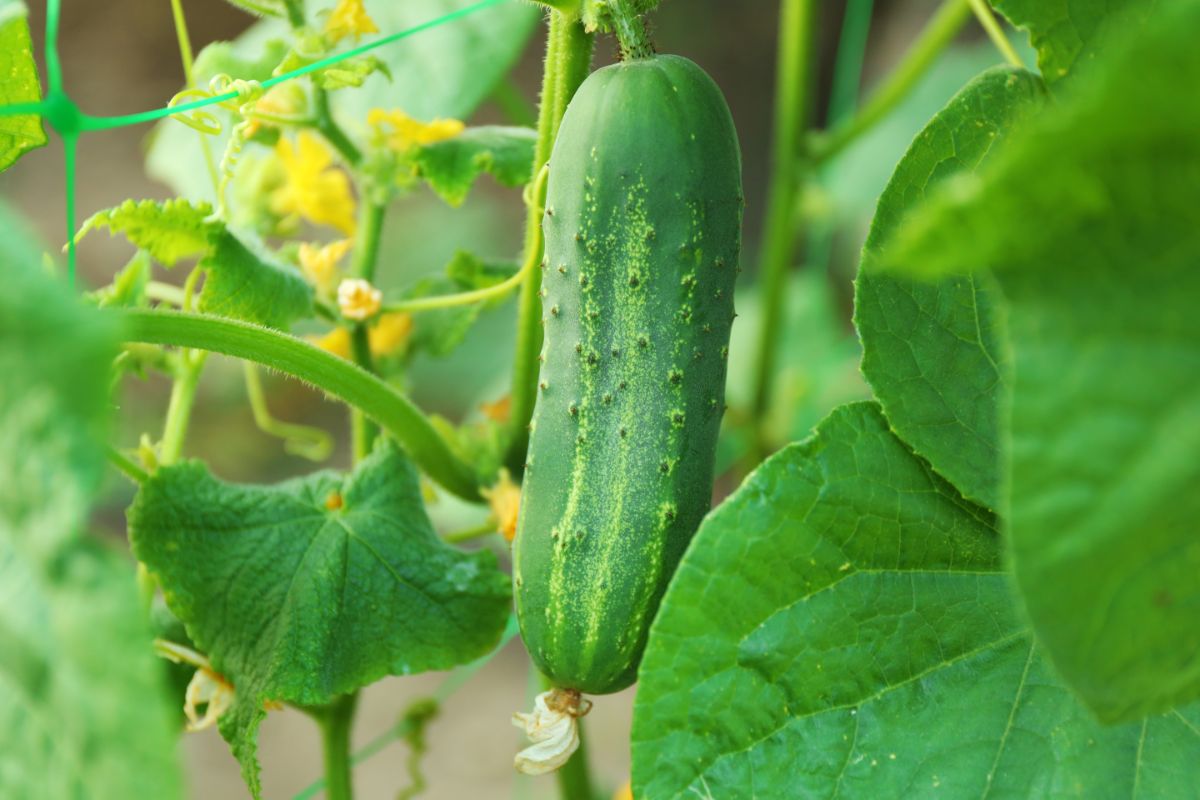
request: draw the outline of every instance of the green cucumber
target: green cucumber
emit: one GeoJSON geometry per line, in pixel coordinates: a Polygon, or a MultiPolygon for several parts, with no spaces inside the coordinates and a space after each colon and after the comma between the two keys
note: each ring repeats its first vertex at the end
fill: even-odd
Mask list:
{"type": "Polygon", "coordinates": [[[710,505],[716,441],[721,419],[743,212],[740,151],[730,111],[714,82],[690,60],[670,55],[633,60],[596,71],[585,81],[567,109],[551,158],[544,223],[546,250],[542,279],[544,350],[514,550],[515,597],[523,638],[535,663],[557,687],[595,694],[615,692],[633,683],[650,625],[672,573],[710,505]]]}

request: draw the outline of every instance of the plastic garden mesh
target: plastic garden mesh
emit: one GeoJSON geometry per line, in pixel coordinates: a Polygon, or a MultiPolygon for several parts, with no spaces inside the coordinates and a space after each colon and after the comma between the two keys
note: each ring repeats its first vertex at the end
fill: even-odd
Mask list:
{"type": "MultiPolygon", "coordinates": [[[[83,113],[68,94],[63,84],[61,64],[57,44],[62,0],[47,0],[45,51],[47,90],[41,102],[0,105],[0,117],[38,114],[61,138],[64,150],[66,215],[69,277],[74,282],[76,263],[74,236],[75,222],[76,152],[79,137],[87,132],[120,128],[156,121],[171,116],[186,114],[211,106],[236,100],[241,96],[239,91],[233,90],[193,101],[133,114],[117,116],[93,116],[83,113]]],[[[436,28],[507,0],[482,0],[476,3],[413,27],[384,36],[368,43],[312,63],[262,82],[261,89],[266,90],[285,82],[311,74],[422,32],[436,28]]]]}

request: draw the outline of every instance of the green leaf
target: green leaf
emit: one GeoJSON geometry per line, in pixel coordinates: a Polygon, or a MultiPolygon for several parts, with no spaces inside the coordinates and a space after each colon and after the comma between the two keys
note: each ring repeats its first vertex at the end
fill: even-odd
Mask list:
{"type": "Polygon", "coordinates": [[[180,260],[198,257],[209,252],[214,231],[220,229],[221,223],[213,218],[211,206],[206,203],[193,204],[183,199],[173,199],[163,202],[148,200],[127,200],[119,206],[98,212],[84,222],[76,236],[77,243],[93,229],[107,228],[111,235],[122,234],[137,247],[148,252],[154,259],[168,268],[176,265],[180,260]]]}
{"type": "Polygon", "coordinates": [[[759,468],[738,491],[705,520],[666,594],[641,668],[633,731],[633,789],[637,797],[795,798],[844,796],[869,798],[952,797],[1185,797],[1194,792],[1195,765],[1200,757],[1200,710],[1194,708],[1111,730],[1097,725],[1042,663],[1012,605],[992,516],[967,502],[891,433],[877,405],[863,403],[835,411],[808,441],[786,448],[759,468]]]}
{"type": "Polygon", "coordinates": [[[209,272],[199,297],[199,308],[202,312],[244,320],[283,330],[287,329],[295,320],[311,316],[313,312],[313,289],[294,267],[283,263],[254,239],[225,230],[214,235],[211,250],[198,264],[209,272]]]}
{"type": "Polygon", "coordinates": [[[1200,82],[1200,53],[1193,40],[1200,23],[1200,3],[1161,3],[1156,19],[1072,88],[1076,93],[1015,136],[974,178],[951,181],[919,208],[893,239],[882,266],[922,277],[992,268],[1009,302],[1009,326],[1014,365],[1011,417],[1009,538],[1016,578],[1033,625],[1058,669],[1103,720],[1132,719],[1200,697],[1200,548],[1196,547],[1200,491],[1200,318],[1194,308],[1200,293],[1200,226],[1196,222],[1196,187],[1200,185],[1200,104],[1180,101],[1176,89],[1200,82]]]}
{"type": "Polygon", "coordinates": [[[4,374],[4,390],[0,394],[0,753],[0,797],[58,800],[137,797],[174,798],[182,794],[174,748],[174,728],[161,677],[137,598],[131,565],[81,536],[89,502],[101,476],[109,364],[116,352],[116,332],[98,314],[80,304],[68,289],[38,271],[39,259],[5,261],[6,292],[0,293],[0,374],[4,374]]]}
{"type": "Polygon", "coordinates": [[[121,233],[131,242],[169,268],[183,259],[199,257],[198,266],[208,273],[199,298],[199,309],[206,313],[234,318],[284,330],[295,320],[313,315],[313,290],[294,267],[282,262],[264,246],[248,234],[237,235],[212,214],[211,207],[205,203],[193,204],[181,198],[160,202],[148,200],[137,202],[130,200],[118,207],[99,212],[86,221],[77,235],[77,241],[94,228],[106,227],[114,234],[121,233]]]}
{"type": "Polygon", "coordinates": [[[255,740],[265,701],[282,701],[305,706],[325,704],[385,676],[446,669],[481,656],[497,643],[508,615],[510,585],[490,552],[465,553],[440,542],[426,516],[416,472],[396,447],[384,443],[349,476],[325,472],[271,486],[239,486],[218,481],[197,461],[162,469],[141,489],[129,513],[133,550],[161,580],[171,610],[186,624],[189,636],[236,689],[236,704],[219,720],[222,733],[229,742],[256,797],[259,793],[255,740]]]}
{"type": "MultiPolygon", "coordinates": [[[[998,295],[988,275],[956,277],[932,283],[864,270],[856,281],[855,322],[863,342],[862,369],[896,432],[968,498],[993,510],[999,507],[1001,472],[1000,402],[1009,376],[998,295]]],[[[1008,132],[1024,123],[1042,104],[1041,80],[1025,71],[999,66],[980,75],[955,96],[915,139],[881,197],[864,250],[864,259],[878,258],[906,213],[946,179],[974,171],[986,156],[1000,146],[1008,132]]]]}
{"type": "Polygon", "coordinates": [[[148,305],[146,290],[151,276],[153,264],[149,254],[143,250],[138,250],[125,267],[114,278],[111,284],[90,294],[89,298],[100,308],[142,308],[148,305]]]}
{"type": "Polygon", "coordinates": [[[993,6],[1015,26],[1029,31],[1031,43],[1038,53],[1038,65],[1047,84],[1053,85],[1103,55],[1105,41],[1116,32],[1128,27],[1140,25],[1153,12],[1155,3],[1142,0],[1022,0],[991,0],[993,6]]]}
{"type": "Polygon", "coordinates": [[[458,136],[451,139],[416,148],[411,157],[419,175],[441,197],[450,205],[457,206],[464,202],[474,182],[483,174],[491,174],[500,184],[510,187],[519,187],[530,182],[537,135],[535,130],[519,127],[485,126],[468,129],[458,136]]]}
{"type": "MultiPolygon", "coordinates": [[[[21,0],[0,0],[0,105],[34,102],[42,100],[41,88],[33,55],[26,6],[21,0]]],[[[0,117],[0,172],[4,171],[27,152],[45,145],[47,140],[40,116],[33,115],[0,117]]]]}

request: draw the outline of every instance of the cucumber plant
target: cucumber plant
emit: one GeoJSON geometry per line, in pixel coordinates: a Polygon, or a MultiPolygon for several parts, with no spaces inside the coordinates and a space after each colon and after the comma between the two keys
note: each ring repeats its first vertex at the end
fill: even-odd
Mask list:
{"type": "MultiPolygon", "coordinates": [[[[327,0],[230,0],[260,18],[242,38],[193,51],[181,0],[170,4],[187,86],[159,109],[116,117],[84,114],[69,95],[57,50],[60,0],[47,0],[44,91],[24,1],[0,0],[0,170],[30,170],[52,127],[64,146],[68,228],[61,265],[6,205],[0,249],[8,286],[0,295],[0,718],[5,724],[0,796],[18,798],[182,798],[179,733],[217,727],[254,798],[283,793],[287,776],[259,773],[261,721],[285,706],[309,716],[322,735],[325,772],[297,796],[354,797],[354,765],[400,739],[410,755],[394,782],[404,797],[446,790],[421,762],[446,700],[511,640],[521,638],[540,695],[505,698],[531,742],[514,757],[520,773],[549,773],[566,800],[606,796],[625,775],[593,775],[581,742],[589,711],[636,682],[626,798],[1200,797],[1200,322],[1200,224],[1200,107],[1180,91],[1200,82],[1200,0],[1059,5],[1012,0],[943,0],[903,57],[859,105],[857,87],[874,4],[849,0],[839,19],[813,0],[780,0],[774,140],[756,268],[740,281],[744,197],[740,141],[723,91],[696,61],[658,50],[646,24],[657,0],[327,0]],[[442,274],[397,277],[387,239],[417,204],[459,207],[487,174],[526,216],[521,253],[497,258],[454,224],[456,252],[442,274]],[[322,467],[274,484],[233,484],[192,454],[214,451],[195,425],[214,354],[236,359],[260,441],[322,467]],[[154,123],[146,169],[177,196],[76,209],[74,161],[81,136],[154,123]],[[361,751],[353,745],[361,691],[385,677],[452,669],[444,683],[361,751]],[[474,411],[452,421],[426,410],[421,370],[438,363],[465,385],[475,369],[512,366],[508,389],[469,390],[474,411]],[[347,409],[344,448],[322,420],[278,420],[262,367],[312,386],[347,409]],[[118,389],[151,373],[171,383],[162,425],[118,407],[118,389]],[[110,477],[126,478],[128,548],[90,534],[92,506],[116,495],[110,477]],[[835,267],[856,194],[870,196],[873,216],[852,284],[835,267]],[[546,51],[539,103],[530,106],[508,76],[543,21],[546,51]],[[100,276],[89,248],[102,230],[133,245],[127,266],[100,276]],[[840,23],[828,108],[819,106],[818,34],[840,23]],[[891,147],[898,161],[876,200],[865,176],[891,147]],[[504,305],[516,308],[512,342],[489,336],[504,305]],[[511,124],[466,124],[489,98],[511,124]],[[617,63],[593,70],[596,41],[616,42],[617,63]],[[853,302],[854,340],[842,331],[837,289],[853,302]]],[[[471,757],[507,765],[513,751],[500,744],[471,757]]],[[[505,730],[506,720],[481,716],[469,724],[505,730]]]]}

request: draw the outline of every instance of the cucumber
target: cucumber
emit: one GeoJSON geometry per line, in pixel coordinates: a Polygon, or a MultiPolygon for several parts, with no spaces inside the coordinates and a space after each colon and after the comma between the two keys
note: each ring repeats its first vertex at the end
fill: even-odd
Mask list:
{"type": "Polygon", "coordinates": [[[615,692],[633,683],[650,625],[672,573],[710,505],[717,434],[724,409],[724,391],[743,210],[740,151],[730,111],[714,82],[689,59],[667,55],[629,61],[594,72],[583,84],[567,109],[551,158],[544,223],[546,257],[542,267],[544,341],[538,398],[532,423],[514,555],[515,597],[523,638],[537,666],[557,687],[595,694],[615,692]]]}

